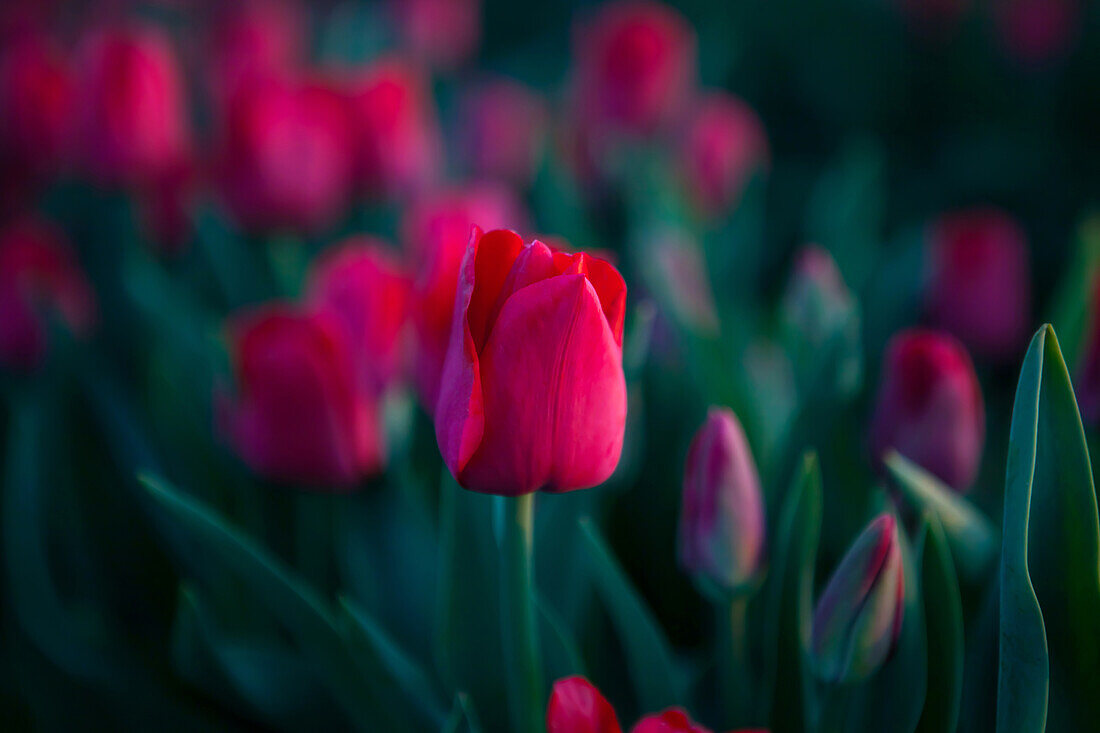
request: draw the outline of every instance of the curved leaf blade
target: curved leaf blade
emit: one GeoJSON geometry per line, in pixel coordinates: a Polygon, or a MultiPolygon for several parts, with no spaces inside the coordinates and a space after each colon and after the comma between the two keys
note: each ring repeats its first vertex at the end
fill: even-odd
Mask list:
{"type": "Polygon", "coordinates": [[[921,580],[926,629],[928,664],[927,687],[924,707],[917,728],[918,733],[934,733],[955,731],[957,724],[962,695],[964,650],[963,617],[959,586],[955,573],[948,540],[936,514],[927,511],[924,518],[927,528],[921,560],[921,580]]]}

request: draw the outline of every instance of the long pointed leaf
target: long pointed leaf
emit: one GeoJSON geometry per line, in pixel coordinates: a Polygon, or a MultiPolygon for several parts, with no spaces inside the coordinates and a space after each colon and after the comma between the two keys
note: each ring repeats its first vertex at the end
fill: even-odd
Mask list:
{"type": "Polygon", "coordinates": [[[937,516],[929,511],[924,517],[928,527],[921,562],[921,573],[928,656],[927,688],[924,707],[917,729],[918,733],[950,733],[956,729],[962,693],[964,645],[962,608],[959,587],[949,547],[949,542],[937,516]]]}

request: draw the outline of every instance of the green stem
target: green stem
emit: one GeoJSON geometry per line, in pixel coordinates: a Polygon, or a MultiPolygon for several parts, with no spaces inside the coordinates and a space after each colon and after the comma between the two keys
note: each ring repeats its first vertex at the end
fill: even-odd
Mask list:
{"type": "Polygon", "coordinates": [[[840,684],[829,684],[824,688],[817,729],[818,733],[844,733],[847,729],[851,695],[851,686],[840,684]]]}
{"type": "Polygon", "coordinates": [[[720,632],[719,674],[720,694],[724,702],[726,714],[732,724],[739,726],[751,722],[753,712],[751,708],[752,694],[751,684],[753,679],[748,657],[746,630],[748,595],[736,595],[726,604],[718,605],[718,621],[720,632]]]}
{"type": "Polygon", "coordinates": [[[534,493],[512,498],[500,498],[504,505],[504,522],[501,547],[502,626],[504,634],[504,650],[508,680],[509,704],[514,730],[520,733],[539,731],[543,722],[542,677],[533,593],[532,572],[534,493]]]}

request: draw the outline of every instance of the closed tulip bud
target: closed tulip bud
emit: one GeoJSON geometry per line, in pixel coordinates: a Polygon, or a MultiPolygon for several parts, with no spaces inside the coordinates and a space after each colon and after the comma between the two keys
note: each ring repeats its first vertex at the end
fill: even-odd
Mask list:
{"type": "Polygon", "coordinates": [[[464,103],[462,129],[465,155],[474,174],[480,178],[503,181],[519,186],[526,186],[534,178],[543,146],[547,123],[547,111],[541,98],[532,90],[517,82],[506,80],[498,80],[480,86],[471,93],[464,103]]]}
{"type": "Polygon", "coordinates": [[[626,296],[626,284],[613,265],[585,254],[554,253],[538,240],[525,246],[517,234],[502,229],[482,234],[475,227],[460,270],[453,325],[435,413],[436,436],[446,464],[460,485],[475,491],[514,496],[540,490],[559,492],[595,486],[608,478],[616,468],[622,449],[626,414],[626,387],[622,364],[622,341],[626,296]]]}
{"type": "Polygon", "coordinates": [[[85,171],[100,183],[111,185],[139,185],[154,179],[190,152],[190,134],[182,78],[168,37],[153,27],[125,26],[98,32],[88,38],[79,53],[76,113],[78,157],[85,171]]]}
{"type": "Polygon", "coordinates": [[[209,35],[206,43],[209,80],[215,99],[224,104],[240,85],[254,79],[271,76],[283,76],[293,68],[304,54],[306,24],[299,7],[285,0],[248,0],[238,3],[226,3],[218,8],[209,29],[209,35]]]}
{"type": "Polygon", "coordinates": [[[1077,0],[1002,0],[993,5],[995,24],[1002,43],[1009,54],[1020,63],[1033,66],[1041,65],[1067,53],[1080,28],[1080,8],[1077,0]]]}
{"type": "Polygon", "coordinates": [[[72,74],[66,57],[43,34],[27,31],[6,42],[0,54],[0,160],[5,167],[29,179],[35,179],[55,171],[61,161],[70,119],[73,87],[72,74]]]}
{"type": "Polygon", "coordinates": [[[947,485],[964,493],[972,486],[980,464],[985,430],[982,394],[971,360],[963,346],[951,336],[937,332],[914,329],[893,336],[887,347],[871,430],[871,445],[876,464],[892,448],[938,477],[947,485]]]}
{"type": "Polygon", "coordinates": [[[743,430],[734,413],[727,408],[711,408],[706,421],[692,441],[685,465],[679,535],[680,559],[682,565],[707,585],[730,591],[751,583],[759,569],[764,555],[765,526],[764,509],[758,473],[743,430]]]}
{"type": "Polygon", "coordinates": [[[314,487],[348,488],[360,477],[380,470],[384,454],[377,404],[356,378],[353,354],[341,323],[330,312],[302,313],[285,306],[267,306],[234,319],[229,326],[230,351],[237,383],[236,401],[223,397],[218,402],[220,423],[235,449],[254,472],[274,481],[299,483],[314,487]]]}
{"type": "Polygon", "coordinates": [[[18,369],[28,369],[38,365],[47,350],[48,326],[45,319],[52,315],[56,317],[77,336],[87,335],[97,318],[94,294],[75,257],[64,241],[61,233],[45,223],[27,220],[10,226],[0,233],[0,361],[18,369]]]}
{"type": "Polygon", "coordinates": [[[561,679],[555,682],[547,709],[546,726],[548,733],[621,733],[621,728],[613,709],[597,688],[580,675],[561,679]]]}
{"type": "Polygon", "coordinates": [[[694,722],[685,711],[679,708],[669,708],[662,712],[646,716],[639,720],[632,729],[631,733],[711,733],[710,729],[694,722]]]}
{"type": "Polygon", "coordinates": [[[324,255],[316,262],[310,274],[307,288],[309,301],[317,309],[332,312],[343,326],[355,356],[358,373],[367,389],[376,394],[383,392],[396,376],[400,365],[401,349],[401,336],[408,312],[410,283],[397,262],[388,252],[385,243],[363,235],[349,239],[324,255]]]}
{"type": "Polygon", "coordinates": [[[995,360],[1019,358],[1030,331],[1030,264],[1025,234],[1017,222],[1005,213],[995,209],[975,209],[944,216],[929,229],[930,280],[927,295],[927,309],[935,325],[955,335],[976,355],[995,360]]]}
{"type": "Polygon", "coordinates": [[[719,215],[736,204],[751,176],[767,166],[769,158],[768,144],[764,127],[755,111],[743,101],[727,93],[713,92],[705,96],[696,104],[682,141],[681,157],[682,175],[699,209],[709,215],[719,215]]]}
{"type": "Polygon", "coordinates": [[[422,403],[429,412],[433,412],[438,398],[439,381],[450,339],[459,269],[470,238],[470,231],[475,225],[485,230],[518,225],[526,219],[520,203],[508,189],[484,185],[446,190],[422,197],[407,210],[402,223],[402,237],[406,252],[420,265],[414,281],[412,307],[416,338],[416,384],[422,403]]]}
{"type": "Polygon", "coordinates": [[[436,178],[442,149],[439,126],[427,81],[415,68],[396,59],[388,58],[373,63],[347,83],[347,96],[355,137],[356,176],[359,183],[370,195],[385,197],[401,197],[420,192],[436,178]]]}
{"type": "Polygon", "coordinates": [[[576,30],[574,35],[575,89],[577,107],[591,124],[641,135],[648,135],[667,128],[686,105],[693,88],[696,71],[696,40],[694,31],[687,20],[674,8],[649,0],[620,0],[602,6],[576,30]]]}
{"type": "Polygon", "coordinates": [[[833,683],[846,683],[866,679],[878,669],[893,651],[901,630],[904,606],[904,577],[896,521],[892,515],[884,514],[874,520],[858,537],[833,573],[815,609],[812,626],[812,654],[816,672],[824,680],[833,683]]]}
{"type": "Polygon", "coordinates": [[[253,80],[239,88],[229,101],[224,121],[218,172],[224,197],[239,223],[247,229],[257,231],[287,229],[293,231],[315,231],[331,225],[349,201],[353,173],[351,128],[342,97],[326,84],[271,77],[253,80]]]}
{"type": "Polygon", "coordinates": [[[390,4],[393,15],[406,46],[414,57],[435,68],[448,69],[456,67],[476,53],[481,37],[481,0],[392,0],[390,4]]]}

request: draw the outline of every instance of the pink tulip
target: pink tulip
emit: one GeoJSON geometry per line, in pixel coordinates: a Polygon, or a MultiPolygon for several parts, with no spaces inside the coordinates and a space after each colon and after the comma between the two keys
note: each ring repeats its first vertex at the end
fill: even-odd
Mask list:
{"type": "Polygon", "coordinates": [[[78,76],[75,114],[77,154],[84,170],[98,182],[110,185],[139,185],[154,179],[190,152],[190,130],[183,82],[169,38],[153,26],[116,26],[92,34],[82,45],[76,64],[78,76]]]}
{"type": "Polygon", "coordinates": [[[682,144],[682,164],[685,181],[700,209],[711,215],[720,214],[736,204],[752,175],[768,165],[769,156],[767,138],[762,123],[753,109],[738,98],[723,92],[714,92],[705,96],[696,106],[687,127],[682,144]]]}
{"type": "Polygon", "coordinates": [[[734,590],[753,580],[761,565],[765,547],[764,505],[757,469],[743,430],[734,413],[727,408],[711,408],[705,422],[692,441],[685,465],[679,535],[680,562],[683,567],[719,589],[734,590]]]}
{"type": "Polygon", "coordinates": [[[685,711],[679,708],[669,708],[664,711],[646,716],[639,720],[632,729],[631,733],[711,733],[710,729],[694,722],[685,711]]]}
{"type": "Polygon", "coordinates": [[[6,41],[0,53],[0,165],[28,179],[36,179],[54,172],[61,162],[67,138],[72,108],[73,80],[67,57],[41,33],[29,31],[6,41]]]}
{"type": "Polygon", "coordinates": [[[237,317],[229,325],[229,338],[238,391],[235,403],[224,398],[218,403],[220,420],[234,448],[253,471],[274,481],[303,483],[311,486],[346,489],[362,476],[379,471],[385,458],[378,407],[356,378],[353,353],[345,335],[344,325],[330,312],[301,313],[287,306],[275,305],[261,308],[237,317]]]}
{"type": "Polygon", "coordinates": [[[1016,360],[1020,358],[1031,328],[1030,315],[1030,265],[1026,236],[1017,222],[1005,213],[995,209],[972,209],[941,217],[929,230],[930,279],[926,299],[929,316],[935,325],[953,334],[977,355],[993,360],[1016,360]]]}
{"type": "Polygon", "coordinates": [[[475,175],[482,178],[505,181],[520,186],[528,185],[535,175],[542,149],[547,125],[547,111],[541,98],[532,90],[520,83],[508,80],[498,80],[477,88],[465,99],[462,131],[466,156],[475,175]]]}
{"type": "Polygon", "coordinates": [[[594,486],[609,478],[621,455],[626,417],[626,390],[622,364],[622,339],[626,294],[624,279],[610,264],[583,254],[554,253],[538,240],[525,245],[516,233],[501,229],[483,234],[475,228],[461,267],[452,331],[435,412],[436,434],[444,460],[460,485],[478,492],[517,496],[539,490],[559,492],[594,486]]]}
{"type": "Polygon", "coordinates": [[[400,366],[401,336],[408,312],[410,282],[383,242],[367,236],[350,238],[322,256],[313,266],[307,287],[308,299],[315,308],[332,312],[343,326],[356,357],[357,371],[362,377],[365,388],[378,395],[394,380],[400,366]]]}
{"type": "Polygon", "coordinates": [[[270,77],[245,83],[230,99],[222,133],[218,171],[222,190],[230,209],[242,226],[251,230],[289,229],[296,231],[316,231],[333,224],[349,202],[353,172],[351,128],[346,109],[339,94],[324,83],[270,77]]]}
{"type": "Polygon", "coordinates": [[[692,92],[696,74],[696,37],[688,21],[673,8],[651,0],[619,0],[602,6],[576,30],[574,39],[575,87],[577,110],[593,124],[647,136],[668,127],[685,107],[692,92]]]}
{"type": "Polygon", "coordinates": [[[892,448],[938,477],[947,485],[964,493],[972,486],[980,464],[985,432],[984,409],[980,387],[971,361],[964,347],[950,335],[915,329],[900,333],[892,338],[887,348],[871,431],[872,451],[877,463],[892,448]]]}
{"type": "Polygon", "coordinates": [[[477,51],[481,36],[481,0],[392,0],[390,5],[402,37],[413,57],[423,61],[433,67],[446,69],[453,68],[470,59],[477,51]]]}
{"type": "Polygon", "coordinates": [[[518,227],[526,218],[519,202],[507,189],[484,185],[445,190],[420,198],[407,210],[402,225],[403,242],[409,259],[420,264],[414,285],[412,306],[416,337],[416,383],[422,402],[429,411],[434,411],[445,357],[449,345],[459,271],[473,225],[488,230],[509,226],[518,227]]]}
{"type": "Polygon", "coordinates": [[[96,306],[94,294],[81,269],[75,256],[68,248],[61,232],[43,222],[26,220],[10,226],[0,233],[0,361],[19,369],[33,368],[44,356],[48,345],[46,315],[53,313],[77,336],[87,335],[96,320],[96,306]]]}
{"type": "Polygon", "coordinates": [[[583,677],[575,676],[555,681],[547,710],[546,721],[547,733],[621,733],[621,729],[613,708],[596,687],[583,677]]]}
{"type": "Polygon", "coordinates": [[[442,154],[442,144],[436,113],[427,80],[412,66],[393,58],[386,58],[375,62],[351,78],[346,85],[348,101],[355,134],[357,180],[366,191],[374,196],[399,197],[420,192],[436,178],[442,154]]]}

